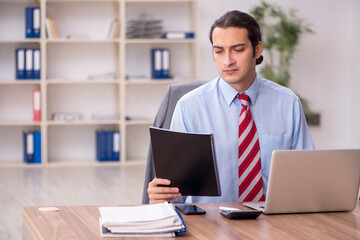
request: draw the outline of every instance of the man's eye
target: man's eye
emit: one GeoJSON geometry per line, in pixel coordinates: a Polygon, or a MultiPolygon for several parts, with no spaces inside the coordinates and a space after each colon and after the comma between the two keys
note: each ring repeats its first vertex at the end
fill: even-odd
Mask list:
{"type": "Polygon", "coordinates": [[[214,52],[216,53],[214,54],[220,54],[224,51],[220,50],[218,50],[214,52]]]}
{"type": "Polygon", "coordinates": [[[235,52],[241,52],[245,49],[242,48],[240,49],[234,49],[235,52]]]}

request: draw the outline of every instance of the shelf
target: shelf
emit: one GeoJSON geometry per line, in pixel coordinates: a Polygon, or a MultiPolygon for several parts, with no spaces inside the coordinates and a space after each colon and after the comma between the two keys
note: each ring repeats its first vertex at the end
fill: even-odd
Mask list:
{"type": "Polygon", "coordinates": [[[41,122],[37,122],[24,120],[0,120],[0,126],[40,126],[41,124],[41,122]]]}
{"type": "Polygon", "coordinates": [[[125,83],[128,85],[145,84],[167,84],[165,85],[172,84],[187,81],[193,80],[193,78],[189,79],[190,78],[184,78],[182,79],[127,79],[125,83]]]}
{"type": "Polygon", "coordinates": [[[169,0],[171,1],[167,0],[123,0],[127,3],[157,3],[155,2],[164,3],[191,3],[195,1],[191,0],[169,0]]]}
{"type": "Polygon", "coordinates": [[[51,79],[46,81],[46,84],[51,85],[62,85],[71,84],[78,85],[85,84],[83,85],[96,84],[119,84],[119,79],[115,80],[90,80],[86,79],[82,80],[51,80],[51,79]]]}
{"type": "Polygon", "coordinates": [[[41,39],[37,38],[30,38],[28,39],[0,39],[0,44],[3,43],[36,43],[40,44],[41,43],[41,39]]]}
{"type": "Polygon", "coordinates": [[[47,3],[77,3],[81,2],[79,3],[93,2],[97,2],[101,3],[106,2],[114,3],[118,3],[122,0],[47,0],[47,3]]]}
{"type": "Polygon", "coordinates": [[[86,125],[90,126],[103,125],[115,125],[119,124],[119,120],[90,120],[72,121],[58,121],[48,120],[47,123],[48,126],[75,126],[82,125],[86,126],[86,125]]]}
{"type": "Polygon", "coordinates": [[[152,125],[154,121],[154,119],[136,119],[132,120],[127,120],[126,122],[126,126],[144,125],[152,125]]]}
{"type": "Polygon", "coordinates": [[[198,27],[198,0],[0,0],[0,120],[0,153],[0,167],[43,167],[80,166],[100,166],[145,165],[150,139],[148,127],[153,124],[156,113],[168,85],[176,83],[198,79],[199,64],[198,27]],[[164,32],[175,31],[190,31],[195,33],[196,38],[186,39],[166,39],[162,38],[140,39],[126,39],[127,20],[136,18],[145,11],[162,20],[164,32]],[[16,57],[15,52],[17,48],[39,48],[41,52],[41,80],[15,80],[16,66],[16,57]],[[96,131],[120,131],[120,162],[97,162],[96,157],[96,131]],[[41,142],[42,164],[27,164],[23,162],[23,131],[41,131],[41,142]],[[170,49],[170,73],[173,79],[151,79],[151,48],[164,48],[170,49]],[[41,38],[25,38],[25,7],[40,7],[41,17],[41,38]],[[41,89],[41,122],[33,122],[33,109],[32,94],[35,89],[41,89]],[[55,19],[59,38],[50,40],[46,35],[45,18],[55,19]],[[116,18],[120,20],[119,37],[114,39],[108,38],[110,27],[116,18]],[[53,114],[68,114],[70,120],[71,114],[78,114],[80,121],[53,121],[53,114]],[[125,120],[128,115],[133,120],[125,120]]]}
{"type": "Polygon", "coordinates": [[[46,165],[46,166],[51,167],[60,167],[79,166],[110,166],[114,167],[115,166],[119,166],[121,162],[117,161],[114,161],[100,162],[96,160],[90,160],[84,159],[86,160],[50,160],[46,165]]]}
{"type": "Polygon", "coordinates": [[[128,44],[150,44],[154,43],[165,44],[171,43],[170,44],[191,43],[196,43],[196,38],[186,39],[169,39],[160,38],[156,39],[126,39],[125,43],[128,44]]]}
{"type": "Polygon", "coordinates": [[[0,84],[3,85],[13,85],[20,84],[18,85],[29,84],[39,84],[41,83],[40,80],[0,80],[0,84]]]}
{"type": "Polygon", "coordinates": [[[1,164],[1,168],[39,168],[43,166],[42,164],[33,164],[22,162],[10,162],[2,161],[1,164]]]}
{"type": "Polygon", "coordinates": [[[72,38],[68,39],[66,38],[62,38],[60,39],[46,39],[46,42],[49,43],[92,43],[96,44],[107,43],[120,43],[120,40],[118,39],[100,39],[82,38],[72,38]]]}

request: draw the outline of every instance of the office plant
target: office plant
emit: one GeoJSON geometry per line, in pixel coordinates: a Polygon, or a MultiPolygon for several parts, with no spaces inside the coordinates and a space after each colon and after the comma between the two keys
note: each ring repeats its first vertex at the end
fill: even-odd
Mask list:
{"type": "MultiPolygon", "coordinates": [[[[289,87],[289,82],[291,77],[290,72],[291,61],[293,57],[302,35],[308,33],[314,33],[313,31],[305,21],[297,16],[297,10],[293,9],[286,11],[279,6],[261,1],[259,5],[254,7],[250,12],[252,14],[259,24],[262,32],[263,50],[266,55],[263,66],[260,70],[260,74],[264,77],[286,87],[289,87]]],[[[313,123],[318,125],[318,115],[313,113],[310,109],[306,100],[300,97],[306,118],[309,124],[313,123]]]]}

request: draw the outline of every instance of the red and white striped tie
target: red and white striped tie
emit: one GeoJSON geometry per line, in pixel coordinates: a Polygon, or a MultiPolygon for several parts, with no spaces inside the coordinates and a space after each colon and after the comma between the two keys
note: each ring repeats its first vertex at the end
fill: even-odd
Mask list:
{"type": "Polygon", "coordinates": [[[254,201],[264,201],[263,186],[262,182],[261,169],[261,162],[259,141],[256,127],[254,122],[252,118],[249,106],[250,99],[248,95],[244,94],[238,94],[237,97],[240,100],[243,107],[240,114],[239,125],[239,150],[238,154],[239,164],[238,173],[239,171],[239,202],[254,201]]]}

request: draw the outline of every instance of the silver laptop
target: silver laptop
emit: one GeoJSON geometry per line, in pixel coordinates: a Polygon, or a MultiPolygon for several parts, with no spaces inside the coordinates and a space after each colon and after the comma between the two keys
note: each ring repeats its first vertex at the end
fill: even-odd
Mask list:
{"type": "Polygon", "coordinates": [[[266,201],[264,202],[246,202],[244,205],[254,209],[261,210],[267,214],[292,213],[315,212],[350,211],[354,209],[358,200],[358,195],[360,179],[360,149],[349,149],[347,150],[278,150],[273,152],[270,170],[266,201]]]}

